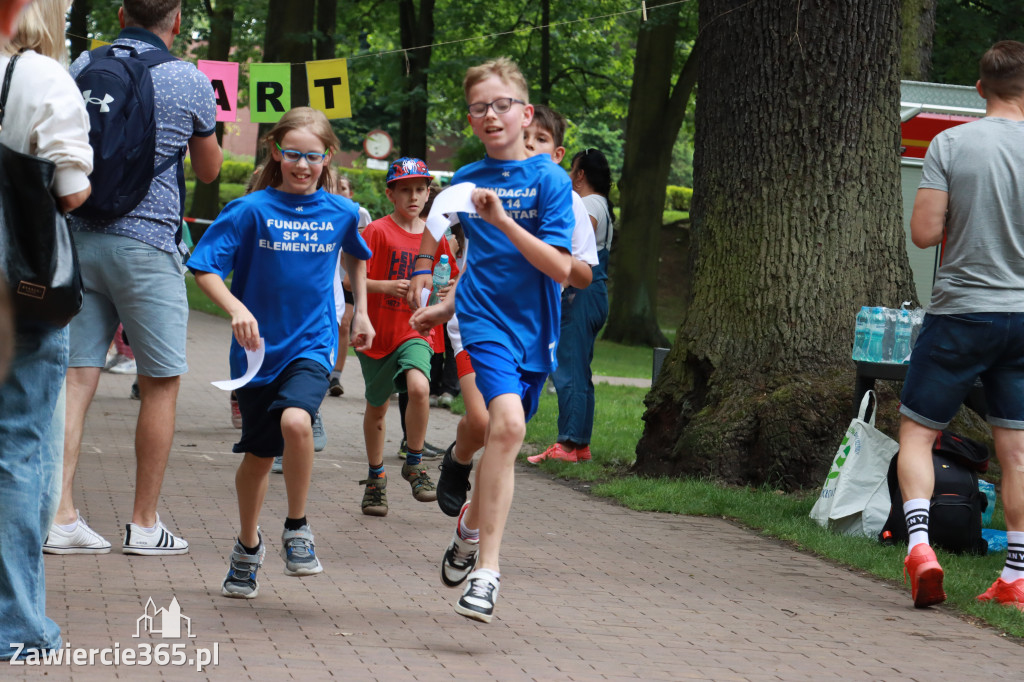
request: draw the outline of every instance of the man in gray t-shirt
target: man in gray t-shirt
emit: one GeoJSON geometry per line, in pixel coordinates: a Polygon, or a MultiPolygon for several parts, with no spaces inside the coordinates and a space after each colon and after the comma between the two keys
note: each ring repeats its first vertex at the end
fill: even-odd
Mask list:
{"type": "Polygon", "coordinates": [[[944,601],[943,572],[929,544],[930,501],[935,489],[932,447],[939,432],[946,428],[978,377],[985,389],[989,421],[1002,471],[1002,493],[1008,536],[1008,555],[1000,577],[977,599],[1005,604],[1024,610],[1024,43],[1001,40],[981,58],[978,91],[986,101],[986,118],[942,131],[929,146],[911,220],[911,239],[922,249],[944,242],[943,255],[923,327],[914,348],[902,394],[898,472],[909,536],[908,555],[904,562],[915,606],[924,607],[944,601]]]}

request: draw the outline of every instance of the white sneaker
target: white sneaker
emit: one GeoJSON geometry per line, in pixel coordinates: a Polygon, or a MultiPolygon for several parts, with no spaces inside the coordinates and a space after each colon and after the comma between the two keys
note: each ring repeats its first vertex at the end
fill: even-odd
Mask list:
{"type": "Polygon", "coordinates": [[[117,363],[110,367],[108,371],[115,374],[137,374],[137,364],[135,359],[130,359],[124,356],[120,356],[120,359],[117,363]]]}
{"type": "Polygon", "coordinates": [[[87,525],[83,517],[76,511],[78,515],[76,528],[70,532],[62,530],[56,523],[51,526],[42,549],[44,553],[61,555],[68,554],[102,554],[109,553],[111,544],[87,525]]]}
{"type": "Polygon", "coordinates": [[[487,623],[491,622],[500,585],[500,579],[494,577],[488,572],[477,570],[470,574],[463,594],[456,604],[455,609],[456,613],[471,619],[487,623]]]}
{"type": "Polygon", "coordinates": [[[135,523],[127,523],[123,544],[123,553],[139,555],[177,555],[187,553],[189,548],[188,542],[172,534],[160,520],[158,514],[154,531],[147,532],[135,523]]]}

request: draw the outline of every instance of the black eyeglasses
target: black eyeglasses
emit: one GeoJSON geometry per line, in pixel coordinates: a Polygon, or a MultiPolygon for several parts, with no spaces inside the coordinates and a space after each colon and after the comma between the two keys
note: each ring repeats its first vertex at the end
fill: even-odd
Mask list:
{"type": "Polygon", "coordinates": [[[488,108],[491,108],[498,115],[506,113],[510,110],[513,104],[525,104],[523,100],[507,97],[499,98],[489,103],[478,102],[468,105],[469,114],[475,118],[480,118],[486,115],[488,108]]]}
{"type": "Polygon", "coordinates": [[[323,163],[328,153],[312,152],[308,152],[304,153],[298,150],[292,149],[282,149],[279,143],[275,141],[276,146],[286,161],[296,163],[304,157],[309,165],[319,165],[323,163]]]}

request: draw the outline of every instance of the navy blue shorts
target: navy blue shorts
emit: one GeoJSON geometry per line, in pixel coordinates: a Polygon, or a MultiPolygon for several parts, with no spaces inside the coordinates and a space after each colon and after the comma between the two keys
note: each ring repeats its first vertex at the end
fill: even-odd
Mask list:
{"type": "Polygon", "coordinates": [[[487,405],[496,397],[503,394],[515,394],[521,398],[525,415],[525,421],[529,421],[537,411],[542,390],[547,376],[547,372],[534,372],[522,370],[513,359],[509,351],[499,344],[492,342],[477,343],[465,346],[476,374],[475,382],[487,405]]]}
{"type": "Polygon", "coordinates": [[[233,447],[233,453],[251,453],[258,457],[274,457],[283,454],[284,442],[280,426],[282,411],[288,407],[299,407],[310,414],[311,424],[329,387],[330,372],[318,362],[308,359],[299,359],[292,362],[268,385],[240,388],[235,391],[242,418],[242,432],[240,440],[233,447]]]}
{"type": "Polygon", "coordinates": [[[994,426],[1019,430],[1024,428],[1024,313],[971,313],[951,315],[926,315],[920,334],[912,351],[910,363],[901,396],[901,413],[921,425],[940,430],[948,425],[978,378],[982,380],[987,404],[987,421],[994,426]]]}

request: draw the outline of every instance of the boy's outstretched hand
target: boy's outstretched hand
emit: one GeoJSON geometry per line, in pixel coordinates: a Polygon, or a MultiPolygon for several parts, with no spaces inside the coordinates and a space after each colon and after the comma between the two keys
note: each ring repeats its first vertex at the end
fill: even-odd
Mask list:
{"type": "Polygon", "coordinates": [[[350,344],[355,350],[365,352],[371,348],[375,335],[375,331],[365,312],[357,309],[353,317],[350,338],[350,344]]]}

